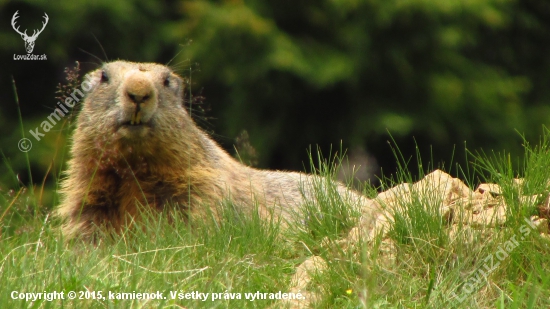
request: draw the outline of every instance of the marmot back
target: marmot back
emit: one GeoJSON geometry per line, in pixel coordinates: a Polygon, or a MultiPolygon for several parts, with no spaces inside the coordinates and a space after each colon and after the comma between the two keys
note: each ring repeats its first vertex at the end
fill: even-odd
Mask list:
{"type": "MultiPolygon", "coordinates": [[[[104,64],[101,68],[89,73],[86,78],[94,85],[87,95],[77,118],[77,126],[73,135],[67,176],[62,183],[62,202],[56,213],[65,220],[64,232],[68,236],[81,235],[88,236],[99,228],[111,228],[118,231],[124,225],[129,216],[137,221],[138,207],[148,207],[161,210],[168,205],[178,207],[187,214],[205,213],[206,207],[213,211],[223,199],[231,199],[236,206],[252,211],[256,205],[263,216],[280,216],[287,221],[291,221],[293,209],[302,204],[305,198],[313,198],[312,176],[300,173],[256,170],[234,160],[197,126],[184,108],[183,99],[184,84],[182,79],[169,68],[159,64],[117,61],[104,64]]],[[[338,184],[338,191],[359,200],[364,198],[338,184]]]]}

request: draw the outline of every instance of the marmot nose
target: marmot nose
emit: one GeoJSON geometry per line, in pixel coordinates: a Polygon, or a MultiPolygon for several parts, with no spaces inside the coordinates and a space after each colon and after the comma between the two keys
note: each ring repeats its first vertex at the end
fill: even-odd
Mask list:
{"type": "Polygon", "coordinates": [[[152,97],[154,90],[153,84],[144,74],[136,73],[128,77],[126,81],[126,94],[131,101],[136,104],[144,103],[148,101],[152,97]]]}
{"type": "Polygon", "coordinates": [[[127,92],[128,97],[135,103],[138,104],[148,100],[150,96],[148,95],[143,95],[132,94],[129,92],[127,92]]]}

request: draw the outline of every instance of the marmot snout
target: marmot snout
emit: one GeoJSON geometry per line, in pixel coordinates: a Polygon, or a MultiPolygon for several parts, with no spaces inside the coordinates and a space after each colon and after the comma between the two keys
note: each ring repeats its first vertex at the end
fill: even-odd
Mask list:
{"type": "Polygon", "coordinates": [[[139,71],[137,72],[131,72],[127,75],[123,84],[123,88],[122,90],[125,94],[122,99],[122,104],[124,105],[125,109],[131,116],[130,125],[138,125],[142,122],[147,123],[157,106],[157,102],[156,91],[153,83],[147,73],[139,71]]]}

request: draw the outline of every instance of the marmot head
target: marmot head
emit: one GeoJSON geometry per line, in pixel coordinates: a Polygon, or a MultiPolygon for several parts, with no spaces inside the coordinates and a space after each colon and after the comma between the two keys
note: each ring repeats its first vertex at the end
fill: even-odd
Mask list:
{"type": "Polygon", "coordinates": [[[156,147],[163,146],[169,141],[174,141],[178,139],[174,134],[179,131],[183,131],[184,127],[191,125],[192,121],[185,110],[183,102],[183,80],[168,67],[152,63],[134,63],[122,61],[117,61],[104,64],[101,68],[89,73],[86,77],[94,86],[87,95],[78,119],[77,130],[81,138],[88,140],[88,145],[95,148],[102,148],[107,151],[113,150],[142,155],[153,154],[156,147]]]}

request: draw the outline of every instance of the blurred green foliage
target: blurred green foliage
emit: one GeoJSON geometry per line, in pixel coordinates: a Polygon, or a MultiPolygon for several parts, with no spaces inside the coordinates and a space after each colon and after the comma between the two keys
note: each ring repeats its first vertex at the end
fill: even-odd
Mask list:
{"type": "MultiPolygon", "coordinates": [[[[363,147],[374,156],[385,170],[393,170],[394,162],[387,142],[390,131],[403,153],[413,154],[415,141],[424,152],[431,152],[435,161],[449,160],[455,144],[457,160],[462,164],[464,141],[472,149],[505,149],[518,156],[521,150],[519,131],[529,139],[538,139],[542,126],[550,123],[550,6],[548,0],[357,0],[199,1],[88,1],[54,2],[28,0],[24,1],[0,1],[0,61],[1,65],[0,86],[0,145],[16,174],[23,174],[26,168],[16,143],[21,137],[11,79],[16,81],[25,130],[36,127],[55,106],[55,85],[63,81],[63,69],[78,60],[85,71],[95,68],[101,60],[116,59],[168,63],[192,81],[192,93],[203,95],[211,110],[205,115],[213,118],[206,123],[199,121],[227,150],[232,151],[234,140],[245,129],[257,154],[260,167],[303,170],[309,145],[319,144],[324,150],[343,141],[344,148],[363,147]],[[8,23],[16,9],[21,17],[17,23],[23,28],[40,28],[44,11],[51,17],[46,30],[37,38],[34,54],[47,54],[48,61],[14,61],[13,54],[25,54],[23,41],[8,23]]],[[[41,178],[53,161],[53,173],[62,170],[63,155],[52,157],[55,151],[62,152],[68,129],[59,134],[49,134],[29,152],[31,168],[41,178]]],[[[2,176],[0,183],[15,182],[14,177],[2,176]]]]}

